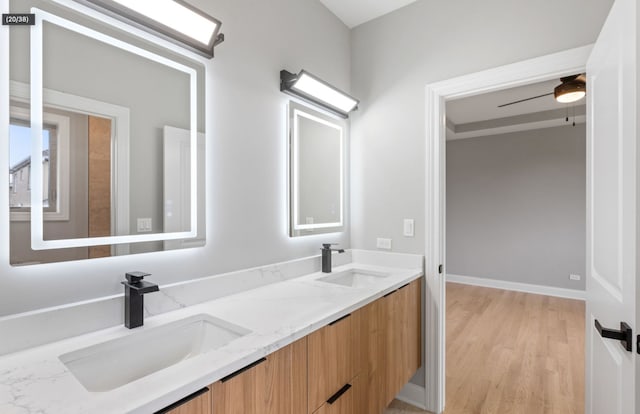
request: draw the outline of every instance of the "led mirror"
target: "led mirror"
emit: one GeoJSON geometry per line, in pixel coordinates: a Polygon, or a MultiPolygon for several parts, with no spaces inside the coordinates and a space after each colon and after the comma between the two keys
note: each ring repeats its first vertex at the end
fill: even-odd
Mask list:
{"type": "Polygon", "coordinates": [[[342,231],[344,226],[344,155],[346,122],[290,101],[289,108],[290,167],[290,233],[292,237],[342,231]]]}
{"type": "Polygon", "coordinates": [[[9,27],[10,114],[7,144],[9,149],[10,263],[18,265],[102,257],[204,245],[204,66],[196,59],[192,59],[131,34],[124,24],[80,6],[72,12],[69,2],[38,0],[11,0],[12,13],[35,13],[35,25],[31,27],[9,27]]]}

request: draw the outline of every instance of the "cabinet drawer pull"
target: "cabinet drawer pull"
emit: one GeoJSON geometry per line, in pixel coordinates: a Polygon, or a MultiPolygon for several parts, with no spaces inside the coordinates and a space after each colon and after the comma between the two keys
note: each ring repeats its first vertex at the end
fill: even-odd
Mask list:
{"type": "Polygon", "coordinates": [[[157,414],[163,414],[167,413],[180,406],[183,405],[192,400],[209,391],[209,387],[205,387],[170,405],[154,413],[157,414]]]}
{"type": "Polygon", "coordinates": [[[226,382],[244,372],[268,360],[264,357],[260,359],[236,371],[226,376],[220,380],[222,383],[226,382]]]}
{"type": "Polygon", "coordinates": [[[352,387],[352,385],[347,383],[338,391],[326,401],[327,403],[331,405],[334,403],[345,393],[352,387]]]}
{"type": "Polygon", "coordinates": [[[397,290],[393,290],[395,291],[392,291],[388,293],[383,296],[385,298],[397,292],[397,290]]]}
{"type": "Polygon", "coordinates": [[[331,326],[338,323],[339,322],[351,316],[351,314],[348,314],[328,324],[330,326],[331,326]]]}

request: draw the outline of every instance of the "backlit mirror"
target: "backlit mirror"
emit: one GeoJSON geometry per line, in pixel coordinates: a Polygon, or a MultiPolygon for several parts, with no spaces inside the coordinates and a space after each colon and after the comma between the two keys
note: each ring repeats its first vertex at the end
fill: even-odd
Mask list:
{"type": "Polygon", "coordinates": [[[124,24],[101,15],[97,12],[63,0],[10,0],[11,13],[35,13],[35,26],[9,27],[10,57],[9,61],[10,113],[8,135],[2,142],[9,150],[10,264],[19,265],[83,259],[200,246],[204,243],[204,64],[196,58],[179,53],[179,48],[167,48],[131,32],[124,24]]]}
{"type": "Polygon", "coordinates": [[[344,120],[335,118],[291,101],[289,107],[290,169],[290,233],[292,237],[342,231],[344,226],[344,156],[346,124],[344,120]]]}

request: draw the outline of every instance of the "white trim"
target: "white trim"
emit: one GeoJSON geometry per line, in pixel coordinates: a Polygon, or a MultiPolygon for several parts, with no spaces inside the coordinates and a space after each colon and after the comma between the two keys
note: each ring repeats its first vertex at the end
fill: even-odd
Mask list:
{"type": "MultiPolygon", "coordinates": [[[[44,221],[69,221],[69,191],[70,187],[69,183],[70,175],[69,161],[70,157],[69,153],[70,149],[69,145],[70,137],[70,117],[44,112],[43,119],[45,123],[55,125],[57,134],[56,141],[56,153],[57,157],[56,172],[56,207],[54,212],[44,211],[44,221]]],[[[11,107],[10,112],[12,117],[29,122],[30,116],[30,112],[27,108],[11,107]]],[[[31,213],[26,211],[14,211],[9,213],[11,221],[30,221],[31,213]]]]}
{"type": "Polygon", "coordinates": [[[567,75],[584,72],[592,45],[581,47],[430,84],[425,87],[426,152],[425,165],[426,170],[425,183],[425,272],[427,295],[433,302],[426,305],[425,329],[426,354],[425,361],[426,405],[428,410],[437,413],[443,412],[445,403],[445,327],[446,321],[445,278],[440,277],[437,270],[439,265],[445,263],[445,168],[446,124],[445,109],[447,100],[466,97],[552,79],[556,79],[567,75]]]}
{"type": "Polygon", "coordinates": [[[32,160],[41,158],[41,140],[37,138],[42,135],[43,77],[43,22],[46,21],[64,28],[113,46],[185,73],[190,76],[190,91],[191,179],[191,226],[190,231],[170,233],[162,233],[139,235],[121,235],[104,237],[82,238],[58,240],[44,240],[43,236],[42,213],[42,200],[38,201],[42,196],[42,184],[37,175],[41,173],[41,166],[35,165],[32,199],[31,234],[31,247],[35,250],[40,250],[75,247],[83,247],[108,244],[121,244],[148,241],[159,241],[197,237],[197,75],[194,69],[143,49],[36,8],[31,8],[31,12],[36,14],[36,23],[31,29],[31,110],[32,132],[32,160]]]}
{"type": "Polygon", "coordinates": [[[472,276],[467,276],[451,274],[447,274],[446,277],[447,282],[457,283],[476,286],[520,292],[572,299],[586,301],[586,292],[582,290],[578,290],[532,284],[494,279],[472,276]]]}
{"type": "Polygon", "coordinates": [[[426,389],[410,382],[404,386],[400,392],[395,398],[399,400],[424,410],[428,409],[425,404],[426,396],[426,389]]]}
{"type": "MultiPolygon", "coordinates": [[[[504,134],[523,131],[565,126],[569,126],[565,118],[552,119],[541,121],[524,123],[498,127],[462,132],[455,132],[448,128],[447,129],[447,140],[451,140],[466,139],[476,137],[496,135],[504,134]]],[[[576,124],[581,124],[586,123],[586,115],[575,116],[573,120],[576,124]]]]}

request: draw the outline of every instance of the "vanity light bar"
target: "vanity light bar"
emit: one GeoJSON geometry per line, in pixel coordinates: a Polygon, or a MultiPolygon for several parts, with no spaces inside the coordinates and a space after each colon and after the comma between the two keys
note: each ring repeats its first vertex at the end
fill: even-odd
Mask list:
{"type": "Polygon", "coordinates": [[[358,100],[343,92],[317,77],[304,70],[297,75],[281,69],[280,76],[280,91],[297,97],[321,107],[343,118],[348,118],[349,112],[356,110],[359,102],[358,100]]]}
{"type": "Polygon", "coordinates": [[[105,13],[113,17],[178,44],[208,58],[212,58],[214,54],[214,47],[224,40],[224,35],[219,33],[221,22],[196,8],[181,0],[75,0],[78,2],[105,13]]]}

